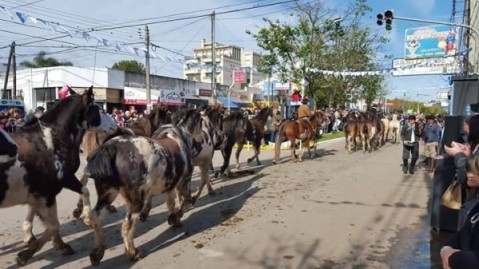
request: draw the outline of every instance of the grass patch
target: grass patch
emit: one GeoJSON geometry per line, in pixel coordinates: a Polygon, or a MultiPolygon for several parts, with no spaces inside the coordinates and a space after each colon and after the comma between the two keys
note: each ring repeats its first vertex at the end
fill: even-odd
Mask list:
{"type": "Polygon", "coordinates": [[[337,131],[339,132],[329,133],[325,134],[320,137],[319,142],[321,142],[338,138],[344,138],[344,132],[341,132],[337,131]]]}
{"type": "MultiPolygon", "coordinates": [[[[333,133],[329,133],[322,135],[318,142],[322,142],[338,138],[344,138],[344,132],[337,132],[333,133]]],[[[274,150],[274,146],[270,145],[262,145],[261,148],[261,150],[274,150]]],[[[244,149],[251,149],[253,145],[249,144],[245,144],[244,147],[244,149]]],[[[237,147],[236,143],[235,145],[235,149],[237,147]]]]}

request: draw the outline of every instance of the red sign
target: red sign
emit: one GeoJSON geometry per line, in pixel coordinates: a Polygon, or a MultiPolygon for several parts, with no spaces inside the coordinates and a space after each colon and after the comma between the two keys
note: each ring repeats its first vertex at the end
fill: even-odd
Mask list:
{"type": "MultiPolygon", "coordinates": [[[[124,104],[133,105],[147,105],[147,100],[143,99],[124,99],[124,104]]],[[[154,105],[158,104],[158,100],[152,99],[152,104],[154,105]]]]}
{"type": "Polygon", "coordinates": [[[199,89],[199,96],[211,97],[212,95],[212,91],[208,89],[199,89]]]}
{"type": "Polygon", "coordinates": [[[237,83],[245,83],[246,81],[246,72],[245,72],[241,70],[242,71],[234,71],[233,75],[234,77],[234,82],[237,83]]]}

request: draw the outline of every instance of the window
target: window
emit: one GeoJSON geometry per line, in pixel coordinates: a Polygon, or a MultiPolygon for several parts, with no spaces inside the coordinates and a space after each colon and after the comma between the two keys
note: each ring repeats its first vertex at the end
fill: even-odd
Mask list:
{"type": "Polygon", "coordinates": [[[55,102],[56,98],[56,89],[54,88],[42,88],[40,89],[35,89],[36,101],[36,106],[42,106],[46,108],[48,104],[55,102]]]}

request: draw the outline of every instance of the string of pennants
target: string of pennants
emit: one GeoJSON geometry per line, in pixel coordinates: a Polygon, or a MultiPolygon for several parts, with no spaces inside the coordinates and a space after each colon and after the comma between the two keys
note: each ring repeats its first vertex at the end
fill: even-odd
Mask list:
{"type": "MultiPolygon", "coordinates": [[[[146,47],[135,47],[128,45],[124,42],[112,41],[108,39],[91,35],[89,31],[85,31],[58,23],[39,18],[20,12],[12,12],[3,6],[0,6],[0,14],[3,14],[12,20],[27,25],[35,25],[47,30],[68,35],[72,38],[79,38],[85,40],[86,42],[97,41],[97,45],[102,45],[106,47],[111,47],[117,51],[130,53],[139,56],[144,56],[148,53],[146,47]]],[[[150,57],[159,59],[164,62],[170,62],[183,64],[188,61],[181,59],[176,59],[161,55],[150,50],[149,53],[150,57]]],[[[211,68],[214,66],[210,65],[201,64],[195,67],[207,68],[211,68]]]]}
{"type": "MultiPolygon", "coordinates": [[[[32,24],[54,32],[66,34],[72,38],[80,38],[88,42],[92,40],[96,40],[98,45],[102,45],[106,47],[112,47],[117,51],[124,52],[128,52],[137,56],[144,56],[148,53],[146,48],[144,47],[139,48],[128,45],[124,42],[112,41],[105,38],[101,38],[91,35],[88,31],[84,31],[54,22],[39,18],[20,12],[12,12],[3,6],[0,6],[0,13],[2,13],[13,21],[18,21],[23,24],[32,24]]],[[[186,64],[187,69],[194,68],[212,70],[210,69],[222,70],[232,72],[242,70],[242,71],[258,73],[258,68],[254,67],[238,68],[240,67],[224,67],[216,65],[200,63],[193,60],[187,60],[167,57],[150,50],[149,53],[150,57],[159,59],[164,62],[186,64]]],[[[310,69],[307,71],[336,77],[343,76],[374,76],[392,74],[395,69],[391,69],[379,71],[339,71],[334,71],[314,69],[310,69]]]]}
{"type": "Polygon", "coordinates": [[[388,69],[373,71],[332,71],[328,70],[312,69],[308,69],[308,71],[309,72],[320,74],[328,76],[340,77],[340,76],[344,77],[345,76],[352,76],[357,77],[357,76],[361,77],[368,76],[378,76],[394,74],[392,73],[397,70],[395,69],[388,69]]]}

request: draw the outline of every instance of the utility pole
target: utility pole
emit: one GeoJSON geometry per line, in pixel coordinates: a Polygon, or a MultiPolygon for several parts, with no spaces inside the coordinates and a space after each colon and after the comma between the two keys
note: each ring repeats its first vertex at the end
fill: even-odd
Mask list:
{"type": "Polygon", "coordinates": [[[13,83],[13,87],[11,99],[15,99],[17,98],[16,75],[16,58],[15,49],[16,45],[14,41],[13,41],[11,46],[12,46],[11,50],[13,51],[12,54],[12,59],[13,83]]]}
{"type": "Polygon", "coordinates": [[[150,57],[149,53],[150,49],[150,37],[149,32],[148,25],[145,25],[145,43],[146,47],[145,62],[145,70],[146,78],[145,76],[146,84],[146,99],[147,111],[148,115],[151,112],[152,108],[151,92],[150,83],[150,60],[149,62],[150,57]]]}
{"type": "Polygon", "coordinates": [[[217,102],[217,98],[216,81],[216,69],[215,40],[215,11],[213,11],[211,15],[211,48],[212,62],[211,83],[211,88],[213,95],[214,103],[216,106],[217,102]]]}
{"type": "Polygon", "coordinates": [[[271,86],[271,75],[272,74],[268,73],[268,98],[269,106],[272,106],[272,96],[271,91],[272,93],[271,86]]]}
{"type": "Polygon", "coordinates": [[[5,78],[4,82],[4,86],[2,94],[2,99],[6,99],[8,98],[7,94],[7,90],[8,80],[10,69],[13,53],[13,49],[15,45],[15,42],[12,42],[12,44],[10,48],[9,56],[7,66],[5,78]]]}

